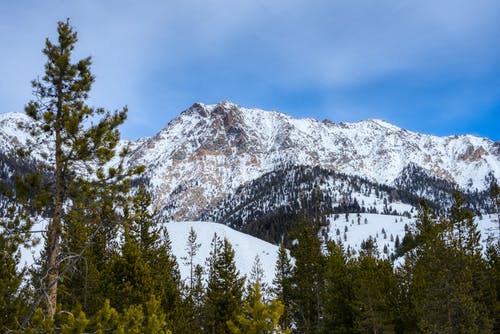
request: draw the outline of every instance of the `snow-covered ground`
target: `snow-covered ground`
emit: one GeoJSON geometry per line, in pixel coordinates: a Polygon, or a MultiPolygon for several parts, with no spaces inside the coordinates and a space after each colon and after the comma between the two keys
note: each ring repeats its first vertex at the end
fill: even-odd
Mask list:
{"type": "MultiPolygon", "coordinates": [[[[350,213],[347,220],[345,214],[339,215],[337,219],[330,217],[329,223],[328,235],[330,239],[336,240],[340,238],[346,247],[359,251],[362,241],[371,237],[375,239],[378,246],[379,252],[383,255],[384,246],[387,246],[388,254],[394,252],[395,248],[395,242],[398,237],[401,243],[405,234],[405,225],[411,228],[415,221],[415,218],[408,218],[400,216],[373,214],[362,214],[350,213]]],[[[497,215],[486,215],[481,218],[476,217],[476,222],[481,233],[481,239],[484,245],[488,236],[499,236],[497,215]]]]}
{"type": "Polygon", "coordinates": [[[274,277],[274,272],[278,251],[278,247],[269,243],[259,239],[232,229],[222,224],[203,222],[172,222],[166,224],[172,244],[173,252],[177,258],[182,278],[186,280],[189,276],[189,267],[181,258],[187,256],[186,246],[190,229],[193,228],[197,235],[197,241],[201,246],[194,260],[194,264],[199,264],[205,267],[205,260],[209,255],[211,242],[215,233],[222,238],[227,238],[233,247],[235,252],[235,263],[241,275],[246,275],[250,278],[250,273],[256,257],[258,254],[264,273],[264,282],[271,284],[274,277]]]}

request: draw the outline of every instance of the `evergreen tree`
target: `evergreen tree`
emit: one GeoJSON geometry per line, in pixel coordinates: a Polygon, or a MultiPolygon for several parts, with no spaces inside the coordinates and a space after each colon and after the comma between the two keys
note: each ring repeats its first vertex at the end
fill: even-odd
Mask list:
{"type": "Polygon", "coordinates": [[[280,324],[282,328],[286,328],[290,327],[292,322],[291,307],[292,282],[293,268],[287,251],[283,243],[280,243],[278,254],[278,259],[275,268],[275,277],[273,281],[273,291],[275,296],[284,306],[283,314],[280,319],[280,324]]]}
{"type": "Polygon", "coordinates": [[[499,237],[500,235],[500,187],[496,181],[493,181],[490,187],[490,195],[492,202],[493,206],[495,209],[497,213],[497,217],[499,230],[499,237]]]}
{"type": "Polygon", "coordinates": [[[397,289],[396,282],[389,260],[380,260],[375,240],[369,239],[363,243],[359,256],[356,261],[353,276],[353,307],[355,311],[354,326],[359,332],[372,333],[394,333],[395,327],[395,316],[394,312],[396,303],[394,299],[397,289]]]}
{"type": "Polygon", "coordinates": [[[198,251],[202,244],[197,243],[197,235],[195,230],[191,226],[185,250],[187,251],[187,256],[181,259],[185,261],[184,263],[189,266],[190,270],[189,282],[190,294],[194,288],[194,278],[195,280],[194,273],[195,269],[194,258],[198,252],[198,251]]]}
{"type": "Polygon", "coordinates": [[[116,252],[113,260],[106,271],[106,281],[105,295],[111,301],[111,305],[121,312],[131,305],[145,305],[154,296],[160,304],[169,328],[179,331],[185,324],[179,317],[181,310],[181,284],[180,275],[176,260],[172,253],[170,239],[166,228],[161,228],[155,214],[150,212],[151,197],[142,184],[132,199],[131,206],[125,208],[125,221],[123,227],[123,244],[120,252],[116,252]]]}
{"type": "Polygon", "coordinates": [[[263,297],[260,289],[260,285],[258,281],[255,282],[246,301],[243,302],[241,314],[236,315],[235,320],[229,320],[227,324],[231,334],[272,334],[289,333],[288,329],[283,331],[279,323],[279,319],[283,311],[283,305],[279,301],[275,299],[266,304],[263,300],[263,297]]]}
{"type": "Polygon", "coordinates": [[[489,290],[490,295],[487,302],[490,318],[493,319],[493,333],[500,333],[500,238],[495,241],[490,239],[488,242],[488,246],[486,252],[487,265],[488,281],[490,283],[489,290]]]}
{"type": "Polygon", "coordinates": [[[452,333],[491,332],[491,320],[485,306],[485,292],[484,277],[486,270],[484,263],[480,256],[479,238],[475,227],[467,210],[463,209],[459,196],[455,195],[455,201],[450,211],[450,220],[435,221],[430,217],[428,207],[423,205],[420,211],[416,226],[417,230],[417,245],[413,252],[407,255],[412,264],[411,273],[410,296],[416,319],[420,331],[436,333],[452,333]]]}
{"type": "Polygon", "coordinates": [[[240,277],[234,261],[234,251],[231,245],[227,239],[222,240],[215,233],[211,245],[211,252],[207,260],[208,274],[208,280],[205,298],[205,324],[204,329],[206,333],[230,333],[227,322],[236,320],[236,315],[240,315],[244,282],[244,278],[240,277]]]}
{"type": "Polygon", "coordinates": [[[326,281],[326,290],[324,294],[324,324],[322,330],[323,333],[353,333],[354,329],[354,310],[352,306],[354,295],[352,279],[352,269],[348,261],[348,258],[342,243],[329,242],[327,246],[326,267],[325,279],[326,281]]]}
{"type": "Polygon", "coordinates": [[[321,242],[318,237],[318,226],[309,222],[304,222],[297,233],[297,243],[292,249],[292,255],[295,259],[295,265],[292,280],[292,292],[293,316],[296,323],[298,333],[318,333],[322,327],[323,313],[322,296],[325,289],[324,271],[325,269],[325,260],[321,248],[321,242]]]}
{"type": "Polygon", "coordinates": [[[5,333],[9,329],[14,329],[17,325],[17,318],[21,313],[23,302],[21,298],[20,289],[23,273],[16,270],[20,260],[20,253],[19,251],[20,241],[14,232],[10,233],[0,226],[0,314],[0,330],[5,333]]]}
{"type": "Polygon", "coordinates": [[[193,280],[193,287],[191,290],[189,287],[183,303],[184,310],[181,316],[186,326],[183,329],[185,333],[198,333],[202,332],[203,323],[205,290],[203,283],[203,269],[201,265],[197,264],[194,269],[193,280]]]}
{"type": "Polygon", "coordinates": [[[79,183],[85,180],[86,175],[94,174],[103,179],[106,173],[104,166],[114,155],[119,138],[118,126],[126,119],[126,109],[113,113],[107,112],[101,108],[91,108],[85,103],[95,77],[90,72],[91,59],[87,57],[72,64],[71,56],[77,39],[77,34],[67,21],[58,23],[58,40],[55,45],[47,38],[43,52],[47,58],[45,73],[40,79],[32,82],[36,98],[26,106],[26,114],[41,124],[34,132],[43,133],[53,151],[47,158],[51,173],[50,186],[46,189],[52,189],[52,202],[50,210],[51,219],[48,227],[46,263],[47,272],[46,289],[46,310],[48,318],[53,318],[56,308],[61,268],[61,252],[60,245],[62,232],[67,228],[66,214],[70,209],[73,198],[78,196],[79,183]]]}
{"type": "Polygon", "coordinates": [[[259,285],[260,290],[266,292],[268,288],[266,283],[264,281],[263,283],[264,275],[264,270],[261,263],[260,258],[258,255],[256,255],[253,262],[248,283],[248,290],[251,290],[255,284],[256,283],[260,284],[259,285]]]}

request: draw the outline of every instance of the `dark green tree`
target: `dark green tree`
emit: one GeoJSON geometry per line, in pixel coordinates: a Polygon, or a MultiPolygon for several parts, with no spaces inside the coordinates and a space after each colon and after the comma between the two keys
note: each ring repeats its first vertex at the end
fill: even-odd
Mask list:
{"type": "Polygon", "coordinates": [[[413,307],[417,325],[420,331],[434,333],[466,333],[477,332],[486,333],[491,332],[491,323],[490,314],[486,308],[487,288],[485,277],[486,269],[484,261],[480,255],[479,235],[470,212],[464,208],[459,194],[454,194],[455,200],[450,211],[450,220],[442,219],[438,221],[430,217],[428,207],[422,205],[416,225],[416,235],[417,245],[413,251],[407,255],[411,263],[411,283],[409,288],[411,303],[413,307]]]}
{"type": "Polygon", "coordinates": [[[143,305],[154,296],[159,302],[170,328],[178,331],[178,326],[184,326],[179,316],[181,302],[181,282],[179,270],[176,259],[172,252],[170,239],[166,228],[160,225],[155,213],[150,212],[151,206],[151,198],[144,185],[139,185],[136,193],[131,200],[131,205],[125,208],[123,227],[123,242],[120,252],[116,252],[114,258],[109,265],[103,280],[106,284],[103,294],[111,301],[111,305],[121,312],[131,305],[143,305]]]}
{"type": "Polygon", "coordinates": [[[46,259],[47,279],[45,284],[46,296],[46,313],[48,318],[54,318],[58,296],[58,284],[61,272],[61,236],[68,227],[67,213],[71,210],[71,201],[79,196],[79,183],[88,180],[90,174],[104,180],[107,171],[104,166],[115,154],[115,149],[119,139],[118,126],[123,123],[126,117],[126,109],[112,113],[100,108],[89,107],[85,102],[88,97],[94,78],[90,71],[91,59],[87,58],[74,62],[71,58],[77,38],[77,34],[67,21],[57,23],[58,39],[55,44],[47,38],[43,52],[47,59],[44,76],[32,82],[35,99],[26,105],[26,114],[38,123],[38,127],[34,131],[39,137],[44,139],[52,150],[46,158],[51,175],[49,188],[52,192],[52,201],[49,212],[51,217],[46,240],[46,259]]]}
{"type": "Polygon", "coordinates": [[[497,215],[498,224],[499,230],[499,237],[500,235],[500,187],[496,181],[493,181],[490,187],[490,195],[492,202],[494,208],[495,208],[497,215]]]}
{"type": "Polygon", "coordinates": [[[291,326],[292,320],[292,316],[291,312],[292,308],[291,304],[292,302],[292,283],[293,267],[289,256],[283,242],[279,245],[278,258],[275,268],[275,277],[273,281],[273,291],[274,295],[284,306],[283,314],[280,319],[280,324],[282,328],[287,328],[291,326]]]}
{"type": "Polygon", "coordinates": [[[500,239],[494,240],[490,239],[488,242],[488,246],[486,252],[487,265],[488,279],[489,284],[490,282],[489,291],[490,295],[488,299],[487,305],[489,305],[487,308],[490,314],[490,318],[493,319],[493,333],[500,333],[500,239]]]}
{"type": "Polygon", "coordinates": [[[19,247],[22,245],[15,232],[10,232],[0,227],[1,231],[0,236],[0,331],[7,332],[7,330],[16,328],[17,322],[17,318],[22,314],[23,308],[23,302],[21,295],[20,287],[22,282],[23,272],[19,272],[17,268],[19,265],[20,258],[19,247]]]}
{"type": "Polygon", "coordinates": [[[358,332],[367,333],[394,333],[395,329],[395,310],[396,302],[395,298],[397,291],[396,279],[393,273],[391,264],[388,260],[380,258],[375,241],[370,238],[363,243],[359,256],[356,260],[353,275],[353,293],[354,325],[358,332]]]}
{"type": "Polygon", "coordinates": [[[244,278],[241,278],[234,261],[235,252],[227,239],[222,240],[216,233],[212,239],[210,255],[207,260],[208,274],[208,279],[205,297],[205,322],[204,329],[206,333],[231,333],[227,323],[230,321],[236,321],[236,315],[241,313],[242,298],[244,285],[244,278]]]}
{"type": "Polygon", "coordinates": [[[291,298],[293,307],[292,313],[296,324],[298,333],[318,333],[322,327],[323,317],[323,310],[322,299],[325,289],[325,258],[322,253],[321,242],[318,237],[318,228],[320,227],[313,222],[304,221],[296,233],[297,239],[296,245],[292,249],[292,255],[295,260],[295,265],[292,278],[292,294],[291,298]]]}
{"type": "Polygon", "coordinates": [[[325,277],[326,283],[326,289],[324,295],[324,322],[322,330],[323,333],[354,333],[354,310],[352,304],[354,297],[352,266],[342,244],[330,241],[327,246],[326,267],[325,277]]]}

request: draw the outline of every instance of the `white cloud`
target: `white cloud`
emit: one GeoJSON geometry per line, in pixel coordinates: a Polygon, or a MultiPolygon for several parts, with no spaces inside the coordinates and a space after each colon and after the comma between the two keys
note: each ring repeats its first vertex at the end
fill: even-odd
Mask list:
{"type": "MultiPolygon", "coordinates": [[[[408,73],[427,76],[461,73],[465,76],[478,75],[498,65],[500,50],[496,35],[499,30],[500,3],[492,0],[427,1],[423,0],[399,1],[332,1],[282,0],[274,1],[254,0],[114,1],[83,0],[68,2],[49,0],[41,2],[33,0],[0,4],[0,42],[3,47],[0,55],[1,89],[0,111],[20,110],[30,97],[29,81],[42,72],[43,57],[40,52],[44,38],[55,34],[56,21],[69,17],[80,35],[77,56],[93,55],[93,70],[97,77],[92,96],[93,103],[109,108],[118,108],[127,103],[131,108],[131,118],[140,119],[142,115],[141,106],[159,91],[179,91],[174,82],[197,66],[210,70],[226,66],[243,83],[250,72],[256,80],[264,80],[283,87],[353,87],[369,84],[390,76],[408,73]]],[[[197,81],[196,76],[182,81],[197,81]]],[[[190,95],[185,92],[178,92],[179,96],[190,95]]]]}

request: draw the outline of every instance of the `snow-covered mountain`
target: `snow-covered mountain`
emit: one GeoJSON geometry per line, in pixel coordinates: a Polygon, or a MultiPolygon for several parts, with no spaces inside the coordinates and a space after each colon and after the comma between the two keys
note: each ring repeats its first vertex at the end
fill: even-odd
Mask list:
{"type": "MultiPolygon", "coordinates": [[[[295,119],[282,113],[244,108],[229,102],[223,102],[216,105],[195,104],[183,112],[156,135],[144,141],[131,156],[130,164],[145,164],[157,207],[176,220],[186,220],[199,219],[201,211],[218,205],[222,199],[235,192],[238,188],[270,172],[290,166],[318,166],[324,169],[362,177],[370,181],[389,186],[397,186],[410,180],[415,173],[456,185],[465,190],[486,190],[493,177],[500,179],[500,142],[469,135],[445,137],[439,137],[411,132],[380,120],[370,120],[357,123],[336,123],[311,119],[295,119]]],[[[420,189],[420,195],[426,195],[426,189],[420,189]]]]}
{"type": "MultiPolygon", "coordinates": [[[[408,193],[416,197],[427,196],[434,200],[445,198],[456,185],[469,192],[486,190],[493,178],[500,179],[500,143],[470,135],[438,137],[411,132],[380,120],[368,120],[359,123],[334,123],[314,119],[295,119],[282,113],[247,108],[226,101],[213,106],[196,103],[173,120],[155,136],[130,143],[134,150],[127,163],[132,165],[146,165],[146,176],[155,199],[155,205],[167,218],[179,221],[211,219],[222,223],[230,215],[259,207],[267,214],[269,205],[293,207],[293,202],[299,202],[300,193],[308,191],[313,184],[318,184],[322,191],[331,190],[332,205],[346,204],[345,198],[354,190],[360,200],[363,194],[358,185],[362,184],[365,193],[371,192],[374,183],[385,187],[383,198],[408,202],[408,193]],[[283,194],[280,200],[269,198],[269,190],[280,188],[283,194]],[[299,168],[316,168],[313,179],[299,168]],[[261,200],[260,195],[267,191],[266,203],[254,204],[261,200]],[[344,180],[346,175],[357,179],[344,180]],[[258,194],[255,186],[261,184],[258,194]]],[[[0,115],[0,153],[2,157],[5,178],[10,175],[10,164],[5,162],[16,158],[15,149],[24,147],[32,138],[30,130],[33,124],[24,114],[11,113],[0,115]]]]}

